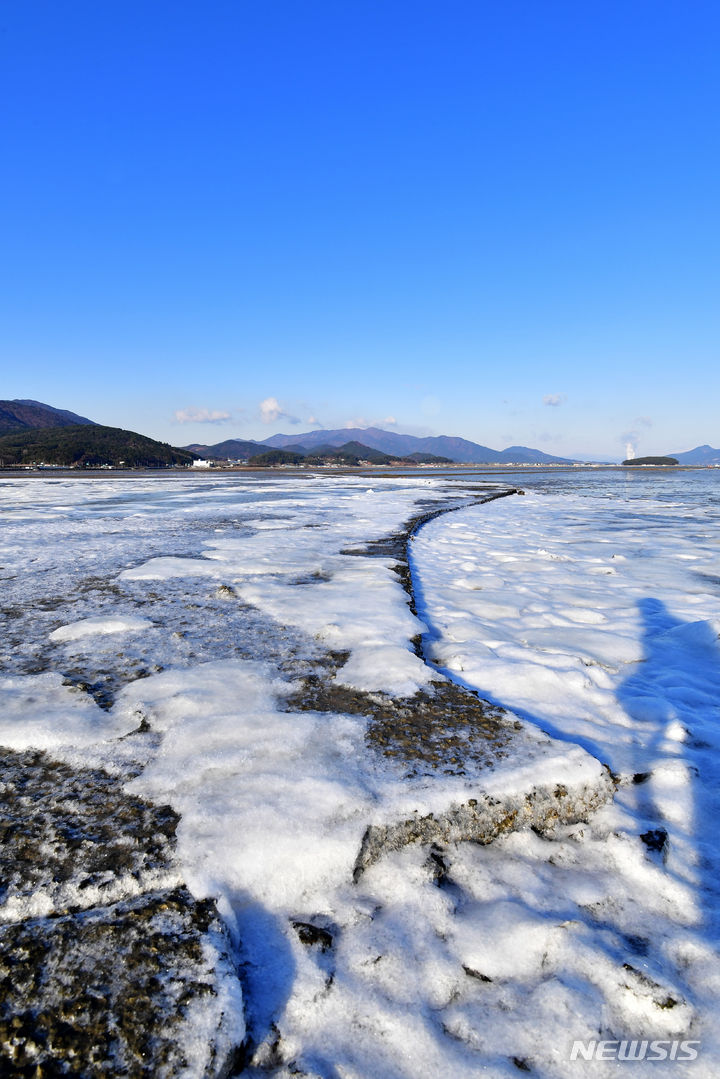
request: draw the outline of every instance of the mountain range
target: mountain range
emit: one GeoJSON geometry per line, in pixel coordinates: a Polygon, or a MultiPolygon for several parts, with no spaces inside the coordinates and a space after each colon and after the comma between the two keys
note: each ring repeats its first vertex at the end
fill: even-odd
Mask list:
{"type": "MultiPolygon", "coordinates": [[[[394,459],[412,459],[421,463],[438,457],[456,463],[487,464],[573,464],[573,460],[554,456],[525,446],[512,446],[499,451],[459,437],[447,436],[418,437],[386,431],[376,427],[310,431],[300,434],[276,434],[263,441],[231,439],[212,445],[193,444],[179,449],[131,431],[103,426],[74,412],[30,399],[0,400],[0,457],[8,464],[45,459],[69,464],[105,460],[111,463],[170,465],[188,463],[195,455],[228,460],[246,459],[276,449],[311,457],[333,454],[333,450],[369,459],[378,454],[394,459]]],[[[698,467],[720,465],[720,450],[705,444],[688,451],[670,453],[681,465],[698,467]]]]}
{"type": "Polygon", "coordinates": [[[498,451],[462,438],[450,436],[419,437],[391,432],[374,427],[311,431],[296,435],[276,434],[261,442],[231,439],[214,445],[191,444],[184,449],[212,457],[240,459],[255,455],[271,448],[306,454],[315,453],[319,447],[341,447],[352,441],[397,459],[417,454],[428,454],[445,458],[454,463],[501,464],[572,464],[573,460],[550,455],[539,450],[521,446],[514,446],[498,451]]]}

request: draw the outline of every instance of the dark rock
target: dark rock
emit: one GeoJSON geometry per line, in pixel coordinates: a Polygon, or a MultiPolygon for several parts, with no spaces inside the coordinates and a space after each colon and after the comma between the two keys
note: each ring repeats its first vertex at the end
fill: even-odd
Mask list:
{"type": "Polygon", "coordinates": [[[463,970],[467,976],[471,977],[484,983],[491,983],[493,979],[463,964],[463,970]]]}
{"type": "Polygon", "coordinates": [[[649,996],[655,1006],[662,1010],[668,1010],[686,1002],[673,996],[661,985],[642,971],[628,963],[623,963],[623,969],[630,978],[624,987],[639,996],[644,997],[649,996]]]}
{"type": "Polygon", "coordinates": [[[597,783],[568,790],[563,787],[536,787],[524,794],[520,791],[499,799],[482,793],[462,804],[452,805],[442,814],[416,815],[403,821],[380,825],[370,825],[365,832],[355,864],[353,878],[357,881],[365,870],[388,851],[398,850],[411,843],[446,844],[467,840],[486,845],[506,833],[524,828],[533,828],[543,832],[554,829],[557,825],[577,823],[613,797],[615,789],[611,777],[604,771],[597,783]]]}
{"type": "Polygon", "coordinates": [[[307,922],[293,920],[292,924],[301,942],[307,946],[318,946],[321,952],[325,952],[330,950],[333,945],[333,935],[329,930],[307,922]]]}
{"type": "Polygon", "coordinates": [[[641,839],[648,849],[648,850],[665,854],[667,850],[668,838],[667,831],[661,827],[656,829],[652,829],[640,835],[641,839]]]}
{"type": "Polygon", "coordinates": [[[446,852],[435,844],[432,844],[427,858],[426,865],[430,871],[433,881],[438,887],[442,887],[449,882],[449,866],[446,856],[446,852]]]}

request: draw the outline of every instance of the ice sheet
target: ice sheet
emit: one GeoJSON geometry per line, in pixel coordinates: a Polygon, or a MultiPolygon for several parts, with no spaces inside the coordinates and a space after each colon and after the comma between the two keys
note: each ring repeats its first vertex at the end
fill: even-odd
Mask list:
{"type": "MultiPolygon", "coordinates": [[[[621,784],[614,806],[600,811],[572,844],[556,844],[547,854],[537,844],[532,859],[518,859],[518,849],[532,841],[515,836],[475,859],[492,865],[493,926],[496,903],[522,902],[525,913],[554,910],[557,917],[583,923],[582,941],[558,963],[558,945],[551,946],[543,962],[562,982],[577,976],[579,956],[590,945],[595,964],[611,930],[640,942],[641,961],[627,964],[660,983],[665,974],[688,1006],[694,996],[698,1012],[674,1011],[667,1028],[708,1032],[707,1018],[716,1012],[718,979],[718,852],[714,823],[720,809],[718,794],[720,775],[720,594],[709,570],[718,565],[718,503],[697,505],[691,519],[688,507],[649,500],[638,503],[565,495],[534,495],[466,510],[432,521],[413,542],[412,564],[422,585],[421,615],[427,621],[426,652],[442,669],[555,736],[584,746],[617,773],[621,784]],[[681,958],[688,952],[698,955],[697,965],[681,958]],[[614,884],[596,889],[601,875],[614,884]]],[[[616,1029],[652,1029],[652,1004],[627,1001],[601,964],[583,975],[602,990],[616,1029]]],[[[519,971],[532,955],[537,932],[530,925],[512,937],[523,945],[519,971]]],[[[513,951],[495,952],[500,929],[485,960],[488,971],[513,951]]],[[[559,998],[556,987],[547,1000],[562,1013],[570,1006],[567,988],[559,998]]],[[[542,1006],[535,1014],[550,1030],[554,1016],[542,1006]]],[[[465,1013],[457,1030],[467,1030],[465,1013]]]]}

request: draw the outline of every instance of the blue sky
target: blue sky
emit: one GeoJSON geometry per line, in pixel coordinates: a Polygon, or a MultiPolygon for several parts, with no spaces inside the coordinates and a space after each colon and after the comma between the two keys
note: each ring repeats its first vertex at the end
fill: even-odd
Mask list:
{"type": "Polygon", "coordinates": [[[631,435],[640,454],[720,444],[720,176],[720,8],[714,3],[550,0],[377,2],[124,0],[7,0],[0,11],[0,99],[2,258],[0,266],[1,397],[34,398],[178,444],[368,423],[416,433],[457,434],[496,448],[522,443],[563,455],[622,457],[631,435]]]}

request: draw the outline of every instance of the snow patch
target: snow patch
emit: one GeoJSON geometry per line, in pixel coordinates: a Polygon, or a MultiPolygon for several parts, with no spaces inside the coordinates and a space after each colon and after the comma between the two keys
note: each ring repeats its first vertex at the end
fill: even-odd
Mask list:
{"type": "Polygon", "coordinates": [[[87,618],[74,623],[62,626],[50,633],[49,639],[58,642],[74,641],[93,636],[134,632],[139,632],[154,625],[150,620],[137,617],[127,616],[106,618],[98,617],[87,618]]]}

